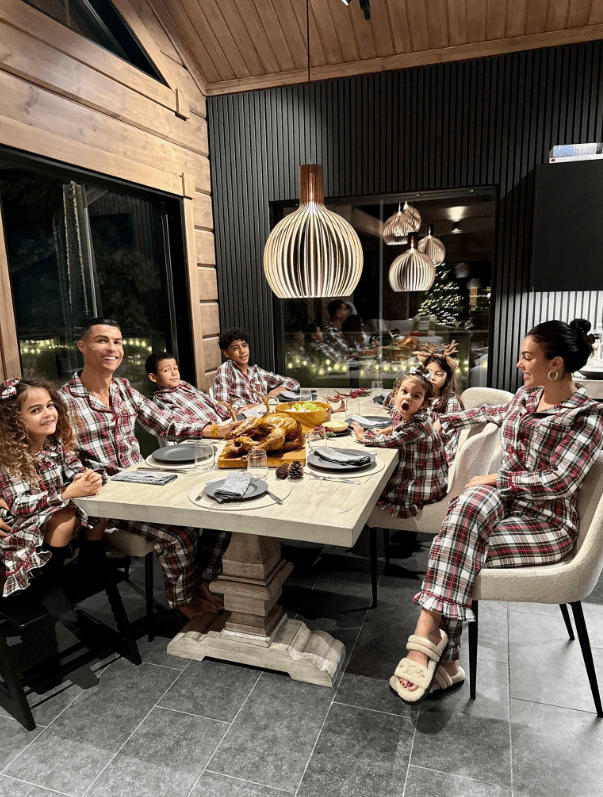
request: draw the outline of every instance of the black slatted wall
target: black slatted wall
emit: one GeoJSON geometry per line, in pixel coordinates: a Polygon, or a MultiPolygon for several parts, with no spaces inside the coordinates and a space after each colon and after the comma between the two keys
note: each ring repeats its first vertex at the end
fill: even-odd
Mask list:
{"type": "Polygon", "coordinates": [[[321,82],[210,98],[208,111],[221,326],[247,326],[253,337],[254,360],[270,367],[276,367],[273,321],[273,298],[262,273],[263,246],[270,230],[270,201],[298,198],[298,168],[301,163],[316,162],[324,165],[326,196],[337,197],[497,185],[500,193],[492,355],[492,386],[514,389],[518,386],[515,365],[519,344],[525,331],[543,319],[585,317],[594,323],[602,310],[602,296],[596,292],[528,293],[535,165],[546,162],[552,144],[601,141],[603,120],[602,41],[494,57],[321,82]]]}

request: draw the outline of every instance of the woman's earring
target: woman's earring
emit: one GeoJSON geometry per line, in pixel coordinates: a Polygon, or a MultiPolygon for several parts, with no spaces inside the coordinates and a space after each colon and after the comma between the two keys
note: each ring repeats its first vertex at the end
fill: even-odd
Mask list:
{"type": "Polygon", "coordinates": [[[547,374],[549,380],[552,381],[557,381],[559,377],[559,371],[552,369],[547,374]]]}

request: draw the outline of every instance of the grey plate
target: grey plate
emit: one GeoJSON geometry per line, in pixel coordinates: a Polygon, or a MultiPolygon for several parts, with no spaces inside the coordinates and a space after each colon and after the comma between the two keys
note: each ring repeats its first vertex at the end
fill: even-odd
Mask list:
{"type": "MultiPolygon", "coordinates": [[[[363,428],[367,429],[384,428],[388,426],[392,423],[391,419],[380,416],[375,416],[365,415],[363,417],[370,421],[377,421],[380,423],[376,426],[365,427],[362,423],[358,424],[363,428]]],[[[346,418],[346,422],[352,424],[353,422],[350,418],[346,418]]]]}
{"type": "MultiPolygon", "coordinates": [[[[280,402],[291,402],[300,401],[300,394],[289,391],[284,391],[277,396],[280,402]]],[[[317,394],[316,390],[312,390],[312,401],[316,400],[317,394]]]]}
{"type": "MultiPolygon", "coordinates": [[[[313,452],[307,458],[307,463],[311,466],[321,470],[332,471],[358,471],[363,470],[371,466],[375,460],[375,455],[371,455],[371,461],[365,465],[356,465],[332,462],[328,462],[313,452]]],[[[341,449],[342,453],[347,453],[346,449],[341,449]]],[[[333,449],[336,451],[339,449],[333,449]]]]}
{"type": "MultiPolygon", "coordinates": [[[[258,480],[250,483],[245,494],[240,498],[221,498],[220,501],[225,502],[247,500],[258,498],[264,495],[268,492],[268,486],[266,482],[262,480],[258,480]]],[[[204,494],[216,501],[220,500],[215,495],[216,490],[220,489],[223,485],[226,479],[221,479],[205,486],[204,490],[204,494]]]]}
{"type": "Polygon", "coordinates": [[[195,461],[195,443],[188,442],[161,448],[152,453],[153,459],[158,462],[177,464],[193,464],[195,461]]]}

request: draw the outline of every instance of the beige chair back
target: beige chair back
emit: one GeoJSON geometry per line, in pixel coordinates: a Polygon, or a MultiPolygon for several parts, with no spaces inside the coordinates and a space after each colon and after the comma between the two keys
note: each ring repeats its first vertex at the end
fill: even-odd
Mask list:
{"type": "Polygon", "coordinates": [[[465,409],[473,409],[485,405],[495,406],[508,404],[515,395],[509,391],[485,387],[472,387],[467,389],[462,393],[461,398],[465,409]]]}

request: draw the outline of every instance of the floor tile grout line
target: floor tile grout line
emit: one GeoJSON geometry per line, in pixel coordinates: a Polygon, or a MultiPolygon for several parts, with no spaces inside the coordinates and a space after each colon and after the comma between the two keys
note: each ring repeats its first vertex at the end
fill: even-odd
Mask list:
{"type": "Polygon", "coordinates": [[[224,724],[230,724],[229,721],[216,719],[215,717],[208,717],[207,715],[199,714],[195,714],[191,712],[187,712],[180,709],[177,709],[170,707],[156,704],[155,708],[181,714],[198,718],[205,719],[224,724]]]}
{"type": "Polygon", "coordinates": [[[408,761],[407,770],[402,793],[402,797],[406,794],[406,788],[408,781],[415,741],[417,730],[417,725],[420,714],[420,711],[416,718],[414,725],[412,738],[410,746],[409,756],[408,761]]]}
{"type": "Polygon", "coordinates": [[[8,775],[2,775],[2,777],[18,782],[33,786],[37,788],[41,788],[55,794],[61,795],[63,797],[75,797],[75,795],[66,792],[62,792],[47,786],[42,787],[35,783],[30,782],[20,778],[16,778],[12,776],[8,775]]]}
{"type": "Polygon", "coordinates": [[[211,770],[206,767],[204,771],[209,773],[239,781],[239,782],[248,783],[270,789],[285,793],[290,795],[294,794],[291,791],[274,786],[268,786],[267,784],[246,779],[224,773],[216,772],[218,771],[211,770]]]}
{"type": "Polygon", "coordinates": [[[292,797],[296,797],[299,791],[303,782],[304,778],[313,756],[317,745],[331,711],[334,704],[334,699],[332,699],[328,709],[323,720],[323,722],[316,737],[315,741],[305,766],[297,787],[292,797]]]}
{"type": "Polygon", "coordinates": [[[187,792],[187,797],[191,795],[203,775],[208,768],[211,762],[218,751],[225,737],[233,725],[243,708],[247,702],[262,676],[264,672],[260,672],[256,680],[250,689],[244,701],[228,726],[224,731],[223,735],[215,749],[206,764],[188,793],[187,792]]]}
{"type": "Polygon", "coordinates": [[[96,782],[101,775],[103,774],[127,743],[150,715],[154,709],[158,706],[159,701],[164,697],[185,671],[184,669],[165,690],[158,699],[124,741],[123,743],[87,787],[80,797],[85,797],[85,796],[96,782]]]}
{"type": "Polygon", "coordinates": [[[576,712],[598,718],[594,707],[590,710],[567,706],[531,699],[511,696],[510,699],[524,703],[528,703],[540,706],[545,706],[556,709],[576,712]]]}
{"type": "Polygon", "coordinates": [[[385,716],[400,717],[405,719],[409,719],[405,715],[373,708],[365,706],[358,705],[351,703],[347,703],[333,699],[333,704],[364,710],[385,715],[385,716]]]}
{"type": "Polygon", "coordinates": [[[502,784],[491,781],[484,780],[461,774],[448,772],[431,767],[427,767],[420,765],[410,765],[415,768],[430,772],[432,772],[446,776],[451,776],[472,781],[478,783],[482,783],[489,786],[496,786],[500,788],[508,789],[512,791],[512,788],[508,786],[500,786],[502,784]]]}
{"type": "Polygon", "coordinates": [[[510,629],[510,624],[511,620],[508,601],[506,602],[507,610],[507,641],[508,659],[507,663],[508,677],[508,702],[509,730],[510,767],[511,785],[511,791],[514,791],[513,747],[512,723],[511,706],[511,652],[510,629]]]}

